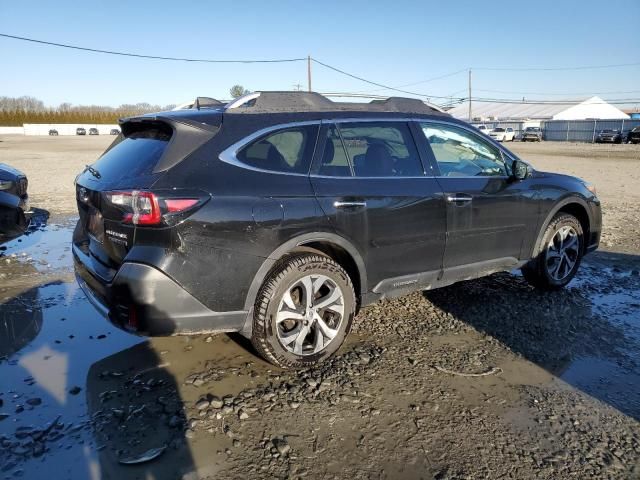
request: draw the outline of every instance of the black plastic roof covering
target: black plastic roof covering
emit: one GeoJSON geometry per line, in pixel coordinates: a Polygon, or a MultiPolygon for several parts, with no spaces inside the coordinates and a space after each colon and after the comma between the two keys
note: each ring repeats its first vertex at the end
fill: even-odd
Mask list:
{"type": "Polygon", "coordinates": [[[335,102],[320,94],[315,92],[281,91],[272,91],[268,92],[260,92],[259,96],[247,105],[227,110],[230,113],[260,113],[283,112],[382,112],[411,113],[450,116],[430,106],[418,99],[399,97],[391,97],[385,100],[375,100],[369,103],[341,102],[335,102]]]}

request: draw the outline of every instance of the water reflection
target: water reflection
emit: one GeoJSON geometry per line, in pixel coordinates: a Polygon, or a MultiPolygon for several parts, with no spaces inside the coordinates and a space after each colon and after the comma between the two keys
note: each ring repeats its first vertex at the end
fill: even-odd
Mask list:
{"type": "Polygon", "coordinates": [[[149,343],[144,342],[110,356],[93,364],[87,375],[87,397],[90,417],[94,420],[94,432],[99,451],[100,472],[103,479],[141,478],[150,479],[170,479],[179,478],[195,469],[190,450],[185,440],[185,434],[188,424],[182,400],[174,377],[149,343]]]}
{"type": "Polygon", "coordinates": [[[21,298],[14,298],[5,303],[0,306],[0,358],[9,356],[21,349],[34,339],[39,332],[42,326],[42,313],[38,303],[38,289],[31,289],[24,294],[21,298]]]}
{"type": "Polygon", "coordinates": [[[87,414],[86,384],[87,374],[93,363],[138,343],[142,340],[113,328],[97,314],[74,283],[54,283],[29,289],[0,304],[0,318],[8,318],[13,327],[29,334],[3,339],[3,347],[8,353],[0,363],[0,467],[6,472],[21,471],[25,478],[50,478],[52,470],[57,472],[57,478],[92,478],[92,471],[99,462],[96,444],[91,433],[91,421],[87,414]],[[28,459],[41,459],[37,463],[28,459]]]}

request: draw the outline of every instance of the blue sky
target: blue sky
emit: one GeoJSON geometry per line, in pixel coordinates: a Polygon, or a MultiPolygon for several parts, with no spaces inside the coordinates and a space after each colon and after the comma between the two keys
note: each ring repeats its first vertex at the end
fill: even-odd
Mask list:
{"type": "MultiPolygon", "coordinates": [[[[418,1],[277,1],[210,2],[200,1],[58,1],[0,0],[0,32],[9,34],[76,45],[154,55],[222,59],[250,58],[261,59],[311,56],[349,72],[388,85],[397,86],[448,74],[469,67],[556,67],[640,62],[640,1],[481,1],[436,2],[418,1]]],[[[227,99],[229,88],[238,82],[251,90],[293,89],[294,84],[306,85],[306,63],[237,65],[170,62],[92,54],[0,38],[0,96],[35,95],[51,106],[67,101],[75,104],[180,103],[200,95],[227,99]]],[[[522,98],[581,98],[589,93],[636,91],[628,94],[601,94],[603,98],[640,98],[640,66],[595,70],[526,72],[474,70],[473,84],[478,96],[522,98]],[[536,92],[544,95],[499,93],[483,91],[536,92]]],[[[313,85],[315,91],[370,91],[379,89],[314,64],[313,85]]],[[[466,72],[406,89],[432,95],[466,95],[467,77],[466,72]]],[[[372,93],[388,94],[393,92],[381,90],[372,93]]]]}

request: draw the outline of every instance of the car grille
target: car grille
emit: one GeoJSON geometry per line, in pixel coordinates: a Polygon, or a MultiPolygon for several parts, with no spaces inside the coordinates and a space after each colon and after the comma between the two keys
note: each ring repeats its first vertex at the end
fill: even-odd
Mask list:
{"type": "Polygon", "coordinates": [[[17,195],[22,197],[23,196],[27,194],[28,182],[26,178],[22,177],[23,178],[19,178],[16,184],[17,195]]]}

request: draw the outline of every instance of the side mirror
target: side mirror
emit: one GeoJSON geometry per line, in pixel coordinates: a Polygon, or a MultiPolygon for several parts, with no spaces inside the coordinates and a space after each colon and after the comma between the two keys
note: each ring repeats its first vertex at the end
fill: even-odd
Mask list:
{"type": "Polygon", "coordinates": [[[531,174],[529,165],[524,162],[518,160],[514,160],[512,164],[512,177],[516,180],[520,181],[525,179],[531,174]]]}

